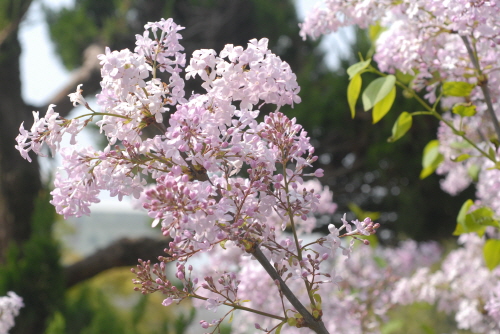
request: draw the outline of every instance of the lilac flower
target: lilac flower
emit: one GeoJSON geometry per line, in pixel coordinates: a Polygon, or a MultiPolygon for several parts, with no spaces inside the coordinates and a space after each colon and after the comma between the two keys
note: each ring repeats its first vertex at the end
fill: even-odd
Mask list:
{"type": "Polygon", "coordinates": [[[7,334],[14,325],[15,324],[14,319],[19,313],[20,309],[24,306],[22,298],[10,290],[5,297],[0,297],[0,334],[7,334]]]}
{"type": "Polygon", "coordinates": [[[84,106],[87,108],[89,108],[88,104],[82,95],[83,90],[81,88],[82,84],[81,84],[77,86],[77,89],[75,93],[70,93],[68,96],[70,97],[70,101],[73,102],[73,106],[77,107],[77,104],[84,106]]]}
{"type": "Polygon", "coordinates": [[[206,300],[208,301],[207,302],[206,309],[210,311],[216,312],[218,308],[221,304],[221,303],[217,298],[215,299],[210,298],[206,300]]]}
{"type": "MultiPolygon", "coordinates": [[[[313,164],[317,159],[307,133],[297,122],[277,110],[259,119],[260,108],[265,104],[274,104],[276,109],[286,104],[300,103],[299,87],[290,66],[268,50],[268,39],[251,39],[246,47],[228,45],[218,54],[213,50],[196,50],[184,74],[185,59],[179,33],[182,28],[169,19],[146,24],[144,33],[136,36],[135,50],[112,51],[108,48],[99,58],[101,64],[102,90],[96,97],[100,110],[96,112],[85,103],[79,86],[69,97],[74,104],[84,104],[90,112],[71,121],[62,118],[50,107],[44,118],[34,113],[35,123],[29,132],[21,126],[16,147],[27,160],[30,149],[40,155],[44,143],[61,154],[62,162],[56,173],[51,202],[63,217],[87,215],[93,203],[99,202],[100,191],[107,191],[121,201],[125,196],[134,197],[153,220],[153,226],[160,225],[163,235],[172,238],[168,250],[169,259],[178,262],[175,278],[181,281],[183,287],[178,289],[165,274],[165,262],[151,266],[150,262],[139,261],[135,282],[143,293],[159,291],[166,295],[162,304],[166,306],[189,297],[203,299],[208,309],[215,311],[220,304],[242,307],[253,284],[246,279],[253,276],[262,287],[262,293],[251,298],[256,305],[281,307],[278,299],[269,303],[268,286],[259,264],[249,258],[258,247],[283,275],[298,271],[302,290],[305,282],[316,289],[319,285],[339,281],[330,268],[323,269],[327,257],[322,257],[303,241],[283,234],[286,227],[293,226],[296,233],[310,233],[315,226],[316,216],[332,214],[336,210],[331,191],[308,177],[319,177],[324,173],[321,169],[313,170],[313,164]],[[224,270],[197,277],[187,260],[201,253],[213,254],[214,249],[226,249],[234,258],[246,253],[246,259],[224,270]],[[97,115],[102,116],[96,123],[109,143],[104,150],[74,145],[62,149],[59,144],[64,133],[69,133],[73,144],[80,130],[97,115]],[[185,98],[183,74],[188,79],[200,75],[206,93],[185,98]],[[161,131],[147,139],[144,129],[152,125],[161,131]],[[158,70],[167,74],[168,81],[164,82],[156,75],[158,70]],[[153,180],[148,187],[146,180],[153,180]]],[[[202,328],[218,326],[221,320],[201,321],[202,328]]],[[[373,225],[360,223],[356,232],[364,231],[373,232],[373,225]]],[[[273,281],[273,291],[278,291],[273,281]]]]}

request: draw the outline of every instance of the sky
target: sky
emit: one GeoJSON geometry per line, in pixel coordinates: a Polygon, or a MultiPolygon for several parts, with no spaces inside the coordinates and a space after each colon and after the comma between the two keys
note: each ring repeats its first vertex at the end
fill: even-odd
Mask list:
{"type": "Polygon", "coordinates": [[[23,98],[29,103],[35,105],[42,105],[60,89],[66,82],[69,78],[70,74],[63,66],[57,56],[49,36],[48,27],[44,19],[41,7],[41,2],[52,7],[57,8],[63,6],[68,6],[72,4],[73,0],[45,0],[41,1],[34,1],[20,27],[20,32],[19,36],[22,47],[21,64],[21,77],[23,85],[23,98]]]}

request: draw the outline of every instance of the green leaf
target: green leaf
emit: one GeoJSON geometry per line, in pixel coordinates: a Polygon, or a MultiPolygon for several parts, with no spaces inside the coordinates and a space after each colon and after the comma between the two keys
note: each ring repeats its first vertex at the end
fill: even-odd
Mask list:
{"type": "Polygon", "coordinates": [[[426,178],[432,174],[434,172],[436,168],[432,166],[427,167],[423,168],[419,176],[420,179],[422,180],[426,178]]]}
{"type": "Polygon", "coordinates": [[[496,160],[496,151],[491,147],[489,147],[489,149],[488,153],[489,157],[493,160],[496,160]]]}
{"type": "Polygon", "coordinates": [[[497,267],[500,263],[500,240],[494,239],[490,239],[488,240],[487,240],[483,248],[483,253],[486,265],[490,270],[492,270],[497,267]]]}
{"type": "Polygon", "coordinates": [[[394,102],[396,94],[396,89],[394,86],[388,95],[387,95],[380,101],[374,105],[372,114],[373,120],[373,124],[377,123],[379,121],[385,116],[392,106],[394,102]]]}
{"type": "Polygon", "coordinates": [[[382,31],[383,32],[385,29],[379,24],[381,23],[377,22],[374,24],[370,25],[368,30],[369,34],[370,41],[374,44],[376,40],[382,31]]]}
{"type": "Polygon", "coordinates": [[[368,86],[364,91],[362,95],[362,100],[365,112],[374,107],[374,105],[378,103],[390,93],[394,87],[396,79],[394,75],[389,75],[385,77],[378,78],[371,82],[368,86]]]}
{"type": "Polygon", "coordinates": [[[378,212],[363,211],[357,204],[353,203],[349,203],[348,206],[349,210],[351,210],[359,221],[363,220],[367,217],[368,217],[374,221],[380,218],[380,213],[378,212]]]}
{"type": "Polygon", "coordinates": [[[393,319],[389,321],[384,323],[381,328],[381,332],[382,334],[386,334],[401,333],[402,329],[403,329],[405,324],[404,320],[400,319],[393,319]]]}
{"type": "Polygon", "coordinates": [[[494,218],[495,214],[491,208],[487,207],[481,207],[469,213],[468,211],[473,204],[473,200],[469,199],[462,206],[459,213],[457,219],[457,225],[453,235],[459,235],[465,233],[469,233],[474,232],[481,236],[483,235],[485,231],[487,226],[493,226],[499,228],[500,226],[500,222],[494,218]]]}
{"type": "Polygon", "coordinates": [[[469,209],[473,204],[473,200],[469,199],[462,205],[462,206],[457,217],[457,223],[463,225],[465,225],[465,221],[467,213],[468,213],[469,209]]]}
{"type": "Polygon", "coordinates": [[[387,262],[383,257],[378,256],[374,256],[373,258],[374,262],[378,265],[379,268],[386,268],[388,263],[387,262]]]}
{"type": "Polygon", "coordinates": [[[476,113],[476,106],[472,104],[468,103],[458,103],[452,108],[452,112],[463,117],[470,117],[475,115],[476,113]]]}
{"type": "Polygon", "coordinates": [[[322,300],[321,301],[321,296],[318,294],[314,294],[313,297],[316,302],[321,304],[322,300]]]}
{"type": "Polygon", "coordinates": [[[488,207],[481,207],[471,212],[466,215],[465,224],[465,229],[464,227],[465,232],[474,232],[481,236],[483,235],[485,231],[487,226],[500,227],[500,223],[494,218],[494,213],[492,209],[488,207]]]}
{"type": "Polygon", "coordinates": [[[497,151],[500,146],[500,141],[496,138],[491,138],[490,141],[495,147],[495,148],[497,151]]]}
{"type": "Polygon", "coordinates": [[[452,234],[452,235],[457,236],[461,235],[462,234],[467,233],[464,230],[463,226],[457,223],[456,227],[453,233],[452,234]]]}
{"type": "Polygon", "coordinates": [[[412,126],[412,116],[409,112],[404,112],[400,114],[400,115],[393,126],[392,131],[392,136],[388,138],[387,142],[394,142],[404,136],[409,130],[412,126]]]}
{"type": "Polygon", "coordinates": [[[480,167],[478,165],[474,164],[470,165],[467,171],[468,175],[470,176],[474,183],[478,181],[478,176],[480,171],[480,167]]]}
{"type": "Polygon", "coordinates": [[[355,107],[361,90],[362,80],[361,76],[360,74],[356,74],[349,83],[347,91],[348,102],[350,109],[352,118],[356,117],[355,116],[355,107]]]}
{"type": "Polygon", "coordinates": [[[275,334],[280,334],[281,332],[281,330],[285,323],[281,323],[277,328],[275,334]]]}
{"type": "Polygon", "coordinates": [[[433,164],[433,163],[437,158],[439,154],[438,147],[439,149],[439,141],[437,140],[432,140],[425,146],[424,150],[424,154],[423,158],[422,165],[424,168],[429,166],[433,164]]]}
{"type": "Polygon", "coordinates": [[[406,85],[410,83],[414,77],[414,75],[408,74],[406,74],[398,70],[396,70],[396,77],[398,81],[406,85]]]}
{"type": "Polygon", "coordinates": [[[232,314],[231,312],[231,315],[228,321],[230,323],[232,323],[234,315],[234,311],[232,314]]]}
{"type": "Polygon", "coordinates": [[[469,96],[472,90],[475,86],[476,85],[465,82],[459,82],[453,81],[455,82],[444,82],[442,90],[444,95],[464,97],[469,96]]]}
{"type": "Polygon", "coordinates": [[[352,80],[353,77],[368,67],[371,61],[371,59],[367,59],[367,60],[359,62],[350,66],[347,70],[347,74],[349,75],[349,79],[352,80]]]}
{"type": "Polygon", "coordinates": [[[292,327],[295,327],[297,325],[297,321],[296,318],[292,317],[291,317],[287,319],[287,324],[292,327]]]}
{"type": "Polygon", "coordinates": [[[468,154],[463,154],[459,155],[459,156],[455,158],[451,158],[452,161],[455,162],[459,162],[464,161],[470,158],[471,156],[468,154]]]}
{"type": "Polygon", "coordinates": [[[423,158],[422,163],[423,169],[420,174],[420,179],[423,179],[432,174],[439,165],[444,159],[443,155],[439,151],[439,140],[431,140],[424,149],[423,158]]]}

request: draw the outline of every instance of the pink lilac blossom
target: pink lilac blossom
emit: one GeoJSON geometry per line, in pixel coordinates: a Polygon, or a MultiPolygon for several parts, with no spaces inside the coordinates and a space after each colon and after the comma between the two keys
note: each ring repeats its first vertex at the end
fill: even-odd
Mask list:
{"type": "Polygon", "coordinates": [[[459,242],[463,246],[449,253],[444,259],[440,269],[434,272],[425,267],[419,268],[414,275],[399,280],[394,287],[391,299],[393,303],[406,305],[416,302],[425,302],[437,305],[439,310],[455,315],[456,324],[459,329],[469,330],[476,333],[500,333],[500,322],[498,318],[498,297],[496,293],[500,272],[498,267],[492,271],[486,267],[482,256],[484,240],[475,234],[465,234],[459,237],[459,242]]]}
{"type": "Polygon", "coordinates": [[[39,118],[39,112],[33,111],[34,122],[29,132],[25,128],[24,130],[23,122],[20,127],[20,134],[16,137],[17,145],[15,146],[20,152],[23,158],[24,158],[31,162],[31,159],[28,154],[30,150],[41,156],[43,156],[42,148],[44,143],[49,147],[53,156],[58,149],[60,149],[60,145],[62,138],[65,133],[71,134],[70,142],[72,145],[76,144],[76,137],[83,128],[83,126],[78,119],[67,120],[61,117],[54,110],[55,105],[51,104],[48,108],[45,117],[39,118]]]}
{"type": "MultiPolygon", "coordinates": [[[[354,24],[364,29],[378,22],[384,29],[375,42],[376,51],[373,57],[381,71],[391,73],[397,70],[415,76],[411,84],[416,91],[425,90],[425,97],[430,104],[434,104],[440,93],[438,89],[443,82],[456,81],[467,82],[476,86],[467,98],[446,97],[441,98],[441,107],[446,111],[458,103],[469,103],[476,107],[477,115],[463,118],[448,111],[443,117],[486,152],[491,148],[495,149],[489,140],[498,136],[494,130],[492,117],[488,113],[481,85],[486,85],[490,91],[492,107],[497,118],[500,117],[500,104],[498,100],[500,83],[500,59],[498,55],[500,51],[500,7],[498,1],[476,0],[445,1],[437,0],[398,1],[372,0],[326,0],[307,16],[301,27],[301,36],[316,38],[323,34],[335,31],[340,27],[354,24]],[[478,72],[464,42],[469,43],[477,60],[477,64],[482,76],[478,76],[478,72]]],[[[468,144],[447,125],[441,122],[438,134],[440,145],[439,149],[445,159],[435,172],[445,177],[441,182],[442,189],[454,196],[469,186],[473,181],[471,170],[479,170],[479,183],[477,187],[477,198],[482,204],[495,206],[495,212],[500,215],[496,182],[497,173],[489,170],[491,166],[485,157],[469,159],[459,162],[452,161],[461,154],[468,154],[474,157],[478,157],[478,152],[468,144]]]]}
{"type": "MultiPolygon", "coordinates": [[[[319,284],[319,291],[323,299],[322,307],[325,324],[330,333],[380,333],[381,326],[388,319],[386,313],[398,305],[391,302],[394,283],[403,278],[411,276],[418,267],[431,266],[441,258],[441,251],[436,243],[417,243],[409,240],[394,248],[378,248],[374,251],[368,247],[359,247],[347,262],[343,257],[335,256],[317,258],[324,261],[325,271],[331,277],[324,277],[323,283],[319,284]],[[337,284],[339,288],[334,288],[331,283],[337,284]]],[[[216,262],[221,264],[218,269],[233,273],[237,272],[238,287],[237,300],[248,300],[244,305],[277,315],[282,308],[277,286],[265,273],[258,263],[232,243],[226,243],[227,252],[219,248],[212,250],[210,254],[216,262]]],[[[247,313],[234,317],[232,329],[236,333],[244,333],[256,323],[262,328],[267,329],[273,328],[277,321],[260,315],[247,313]]],[[[302,283],[304,274],[291,272],[294,266],[288,266],[286,273],[290,273],[287,282],[302,300],[307,301],[307,293],[302,283]]],[[[310,333],[308,329],[286,327],[286,333],[310,333]]],[[[208,264],[201,275],[216,277],[208,264]]],[[[199,306],[211,307],[211,302],[196,301],[199,306]]],[[[285,299],[285,308],[291,307],[285,299]]],[[[322,246],[315,251],[325,251],[322,246]]]]}
{"type": "Polygon", "coordinates": [[[500,283],[497,283],[495,287],[491,290],[490,297],[484,308],[488,313],[488,314],[496,323],[500,323],[500,283]]]}
{"type": "Polygon", "coordinates": [[[477,191],[476,193],[478,200],[478,205],[487,206],[494,210],[497,215],[500,213],[500,196],[498,196],[500,189],[500,170],[493,168],[493,163],[488,161],[483,164],[483,169],[479,175],[476,187],[477,191]]]}
{"type": "MultiPolygon", "coordinates": [[[[336,240],[342,237],[356,238],[374,233],[378,226],[370,220],[347,222],[344,218],[342,227],[333,230],[334,240],[324,237],[308,245],[298,238],[301,233],[312,232],[317,216],[334,213],[336,207],[328,188],[322,188],[319,181],[306,178],[322,176],[323,170],[312,167],[317,158],[306,131],[295,121],[279,111],[279,107],[301,102],[298,95],[300,88],[289,65],[268,50],[268,39],[251,39],[246,47],[228,45],[218,54],[213,50],[196,50],[186,70],[186,78],[201,77],[206,93],[184,98],[184,82],[181,76],[185,61],[178,31],[182,29],[170,19],[145,25],[145,32],[137,37],[136,50],[107,51],[98,57],[101,61],[102,91],[96,96],[100,111],[94,111],[83,98],[81,86],[69,96],[72,103],[83,105],[90,111],[76,120],[65,120],[50,108],[45,118],[34,113],[35,123],[30,132],[21,127],[17,147],[27,160],[30,149],[39,154],[44,141],[54,151],[59,151],[63,161],[56,173],[51,204],[66,218],[90,213],[92,203],[98,202],[100,191],[108,191],[120,200],[125,196],[135,197],[153,220],[153,226],[159,225],[164,235],[171,238],[167,257],[160,257],[161,264],[151,267],[149,262],[140,261],[135,282],[143,293],[162,291],[165,295],[164,306],[191,297],[203,299],[208,310],[215,310],[221,305],[242,306],[240,272],[253,271],[253,265],[244,261],[233,270],[220,270],[202,278],[194,277],[192,267],[187,265],[187,260],[197,254],[210,252],[219,247],[238,254],[255,254],[257,248],[265,258],[275,264],[282,278],[287,280],[291,277],[311,289],[330,283],[338,284],[339,278],[330,266],[325,272],[320,266],[341,246],[346,257],[352,251],[353,241],[345,248],[336,240]],[[103,150],[73,146],[61,148],[59,144],[63,133],[75,134],[97,116],[103,116],[96,123],[108,141],[108,146],[103,150]],[[165,262],[177,261],[176,278],[183,282],[183,288],[177,288],[165,275],[165,262]],[[275,104],[276,110],[259,119],[260,109],[265,104],[275,104]],[[171,74],[167,84],[155,76],[157,70],[171,74]],[[155,127],[158,133],[147,138],[142,130],[148,126],[155,127]],[[311,249],[314,243],[324,246],[323,256],[311,249]],[[294,236],[282,234],[286,228],[294,230],[294,236]],[[148,187],[146,179],[153,179],[148,187]]],[[[202,328],[217,326],[221,320],[201,321],[202,328]]]]}
{"type": "Polygon", "coordinates": [[[0,297],[0,334],[8,334],[9,330],[13,327],[15,323],[14,319],[19,313],[21,308],[24,307],[23,299],[13,292],[9,291],[6,296],[0,297]]]}

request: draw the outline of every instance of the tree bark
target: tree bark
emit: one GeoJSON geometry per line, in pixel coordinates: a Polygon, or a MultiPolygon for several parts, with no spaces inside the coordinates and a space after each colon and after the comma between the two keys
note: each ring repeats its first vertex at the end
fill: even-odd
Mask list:
{"type": "MultiPolygon", "coordinates": [[[[19,126],[24,120],[32,119],[31,111],[22,99],[19,63],[21,52],[16,30],[7,37],[0,46],[0,170],[0,263],[4,263],[6,250],[10,242],[18,244],[28,239],[31,231],[30,222],[34,207],[34,201],[41,188],[41,184],[38,164],[35,158],[31,164],[23,159],[15,148],[15,138],[19,132],[19,126]]],[[[30,121],[26,121],[25,127],[31,126],[30,121]]]]}
{"type": "Polygon", "coordinates": [[[88,257],[65,268],[66,287],[68,288],[83,281],[93,277],[106,270],[117,267],[129,266],[131,267],[137,265],[139,258],[146,261],[150,260],[155,263],[157,256],[164,255],[164,250],[169,246],[170,239],[159,239],[145,238],[133,239],[123,238],[108,246],[97,251],[88,257]]]}

